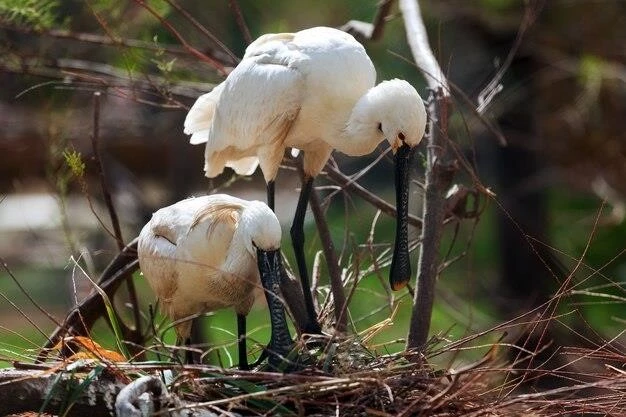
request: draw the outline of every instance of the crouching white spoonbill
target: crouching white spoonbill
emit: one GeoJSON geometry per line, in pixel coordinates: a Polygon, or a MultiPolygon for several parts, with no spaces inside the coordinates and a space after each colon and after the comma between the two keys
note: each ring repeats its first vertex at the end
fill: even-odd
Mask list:
{"type": "MultiPolygon", "coordinates": [[[[278,297],[281,265],[280,243],[281,239],[281,227],[275,215],[266,204],[259,201],[247,201],[223,194],[185,199],[155,212],[151,220],[143,227],[138,240],[138,257],[142,272],[163,306],[165,312],[172,320],[176,321],[197,313],[231,307],[235,309],[237,316],[239,348],[239,366],[243,369],[248,367],[245,341],[246,319],[254,300],[253,290],[261,281],[270,311],[271,336],[268,348],[270,365],[278,365],[281,359],[290,351],[291,339],[285,317],[284,306],[278,297]]],[[[176,325],[177,343],[188,342],[191,330],[191,320],[186,320],[176,325]]]]}
{"type": "Polygon", "coordinates": [[[334,148],[352,157],[370,153],[386,138],[395,156],[395,180],[397,207],[396,237],[390,275],[391,288],[401,289],[411,276],[408,248],[408,168],[411,151],[423,138],[426,122],[426,112],[421,97],[408,82],[396,79],[375,84],[376,74],[374,67],[363,46],[347,33],[327,27],[317,27],[294,33],[265,34],[249,45],[241,62],[222,83],[198,99],[187,115],[184,126],[185,133],[191,134],[191,144],[206,143],[204,171],[207,177],[213,177],[221,173],[225,167],[232,167],[238,174],[250,175],[260,163],[267,184],[268,204],[274,210],[274,181],[286,147],[293,147],[304,151],[303,162],[305,178],[291,229],[291,235],[309,317],[309,332],[320,332],[313,305],[304,255],[303,223],[313,179],[321,171],[334,148]]]}

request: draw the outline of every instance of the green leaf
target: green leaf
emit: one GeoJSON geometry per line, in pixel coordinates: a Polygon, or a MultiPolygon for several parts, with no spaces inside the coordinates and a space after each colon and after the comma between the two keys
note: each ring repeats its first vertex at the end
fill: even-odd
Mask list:
{"type": "Polygon", "coordinates": [[[57,10],[59,6],[58,0],[0,0],[0,22],[6,23],[12,25],[30,28],[40,30],[52,27],[57,19],[57,10]]]}

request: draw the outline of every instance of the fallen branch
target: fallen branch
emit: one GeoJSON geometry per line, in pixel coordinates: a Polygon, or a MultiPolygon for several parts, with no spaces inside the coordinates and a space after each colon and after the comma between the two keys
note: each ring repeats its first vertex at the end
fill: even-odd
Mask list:
{"type": "Polygon", "coordinates": [[[113,400],[124,384],[110,379],[101,378],[92,380],[86,386],[80,385],[86,381],[87,375],[80,377],[73,372],[50,373],[49,371],[38,372],[29,370],[1,369],[0,374],[0,401],[3,415],[8,415],[29,412],[39,412],[70,417],[82,417],[87,415],[91,417],[110,417],[113,413],[113,400]],[[68,399],[73,397],[73,401],[68,403],[68,399]]]}

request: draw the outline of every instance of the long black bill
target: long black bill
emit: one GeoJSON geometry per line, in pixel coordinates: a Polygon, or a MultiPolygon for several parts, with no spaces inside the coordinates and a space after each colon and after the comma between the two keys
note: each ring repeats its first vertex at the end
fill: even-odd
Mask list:
{"type": "Polygon", "coordinates": [[[270,342],[268,346],[269,354],[268,363],[277,369],[291,349],[291,338],[287,324],[284,305],[280,297],[280,272],[282,268],[282,264],[280,250],[274,250],[268,251],[257,249],[257,257],[259,272],[270,314],[271,333],[270,342]]]}
{"type": "Polygon", "coordinates": [[[411,148],[408,145],[404,144],[398,148],[395,157],[395,177],[396,199],[397,216],[396,223],[396,232],[394,248],[390,272],[390,285],[393,290],[399,290],[405,287],[411,276],[411,269],[408,244],[408,212],[409,190],[409,170],[411,158],[413,153],[411,148]]]}

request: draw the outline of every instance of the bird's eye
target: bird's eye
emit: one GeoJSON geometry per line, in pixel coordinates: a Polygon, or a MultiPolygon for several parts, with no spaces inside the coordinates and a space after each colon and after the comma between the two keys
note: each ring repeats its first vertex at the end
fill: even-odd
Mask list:
{"type": "Polygon", "coordinates": [[[378,129],[381,133],[382,131],[382,123],[379,123],[378,125],[378,129]]]}
{"type": "Polygon", "coordinates": [[[402,132],[401,131],[398,135],[398,137],[401,141],[405,141],[405,134],[402,132]]]}

